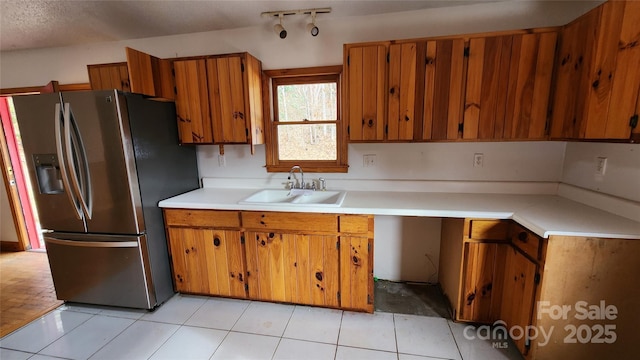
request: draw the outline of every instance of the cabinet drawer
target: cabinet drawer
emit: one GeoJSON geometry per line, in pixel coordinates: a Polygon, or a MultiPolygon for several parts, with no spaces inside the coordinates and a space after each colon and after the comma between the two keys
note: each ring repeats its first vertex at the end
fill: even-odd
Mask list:
{"type": "Polygon", "coordinates": [[[365,215],[341,215],[339,222],[339,230],[341,233],[360,234],[366,234],[370,231],[373,231],[373,217],[365,215]]]}
{"type": "Polygon", "coordinates": [[[519,225],[517,224],[513,224],[511,235],[511,240],[512,244],[534,259],[540,260],[540,250],[541,238],[519,225]]]}
{"type": "Polygon", "coordinates": [[[207,227],[225,227],[240,228],[240,217],[238,211],[199,210],[191,209],[193,210],[180,209],[176,210],[170,209],[164,209],[166,226],[207,227]]]}
{"type": "Polygon", "coordinates": [[[499,240],[508,241],[509,228],[510,222],[506,220],[469,220],[469,238],[481,240],[499,240]]]}
{"type": "Polygon", "coordinates": [[[329,214],[297,213],[271,212],[242,212],[242,223],[244,228],[251,229],[285,230],[305,232],[338,232],[338,224],[337,215],[329,214]]]}

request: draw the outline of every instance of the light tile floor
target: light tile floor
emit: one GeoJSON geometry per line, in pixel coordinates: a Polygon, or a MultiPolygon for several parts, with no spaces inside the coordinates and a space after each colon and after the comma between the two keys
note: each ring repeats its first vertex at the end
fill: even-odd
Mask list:
{"type": "Polygon", "coordinates": [[[489,341],[466,339],[464,331],[466,325],[454,323],[444,318],[378,312],[370,314],[301,306],[183,295],[176,295],[154,312],[81,305],[64,305],[10,334],[0,339],[0,360],[91,359],[126,360],[145,359],[267,359],[280,360],[287,359],[384,360],[471,359],[522,359],[513,346],[506,349],[495,349],[489,341]]]}

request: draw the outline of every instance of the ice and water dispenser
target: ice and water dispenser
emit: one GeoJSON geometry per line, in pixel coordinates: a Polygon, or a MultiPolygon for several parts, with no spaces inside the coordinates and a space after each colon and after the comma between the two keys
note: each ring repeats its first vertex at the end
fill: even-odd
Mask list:
{"type": "Polygon", "coordinates": [[[59,194],[63,192],[63,187],[62,176],[58,161],[58,158],[56,154],[34,154],[33,159],[36,171],[36,175],[39,191],[42,194],[59,194]]]}

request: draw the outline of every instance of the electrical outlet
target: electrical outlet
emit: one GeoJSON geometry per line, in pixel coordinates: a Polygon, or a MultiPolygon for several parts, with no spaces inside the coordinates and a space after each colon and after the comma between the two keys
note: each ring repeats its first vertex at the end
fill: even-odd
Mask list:
{"type": "Polygon", "coordinates": [[[363,166],[366,167],[374,167],[376,162],[376,155],[374,154],[365,154],[367,155],[363,155],[363,166]]]}
{"type": "Polygon", "coordinates": [[[474,155],[473,166],[476,167],[483,167],[484,156],[483,153],[475,153],[474,155]]]}
{"type": "Polygon", "coordinates": [[[219,156],[218,154],[218,163],[219,167],[226,167],[226,162],[225,155],[220,154],[219,156]]]}
{"type": "Polygon", "coordinates": [[[605,175],[607,163],[607,158],[605,157],[598,157],[596,160],[596,175],[603,176],[605,175]]]}

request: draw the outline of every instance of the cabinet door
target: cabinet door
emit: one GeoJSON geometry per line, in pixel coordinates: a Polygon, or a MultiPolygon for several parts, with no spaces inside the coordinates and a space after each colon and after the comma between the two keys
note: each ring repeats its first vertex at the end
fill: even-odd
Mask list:
{"type": "Polygon", "coordinates": [[[207,229],[169,228],[169,238],[176,291],[181,292],[246,298],[245,281],[245,266],[241,243],[240,232],[223,230],[207,229]]]}
{"type": "Polygon", "coordinates": [[[225,57],[211,58],[206,60],[209,97],[213,127],[213,138],[215,143],[246,143],[248,135],[247,116],[248,115],[245,109],[245,101],[243,73],[243,65],[241,56],[225,57]]]}
{"type": "Polygon", "coordinates": [[[209,100],[207,86],[207,77],[205,60],[183,60],[174,62],[174,68],[176,88],[176,97],[175,102],[181,143],[212,143],[213,141],[211,116],[209,110],[209,100]]]}
{"type": "Polygon", "coordinates": [[[544,33],[481,38],[474,38],[470,40],[465,102],[463,138],[468,139],[542,139],[546,138],[549,99],[557,33],[553,32],[544,33]]]}
{"type": "Polygon", "coordinates": [[[339,260],[337,245],[337,236],[329,235],[309,235],[266,232],[248,232],[246,244],[247,268],[247,278],[249,289],[249,297],[253,299],[333,307],[339,307],[340,304],[338,300],[339,282],[338,274],[339,260]]]}
{"type": "Polygon", "coordinates": [[[373,313],[373,240],[366,237],[340,236],[340,297],[341,307],[345,309],[363,310],[373,313]]]}
{"type": "Polygon", "coordinates": [[[637,44],[640,30],[640,4],[636,1],[608,1],[563,28],[556,65],[557,71],[555,86],[551,138],[626,139],[637,136],[636,126],[632,119],[637,115],[637,99],[640,86],[640,48],[637,44]]]}
{"type": "Polygon", "coordinates": [[[168,99],[174,99],[173,86],[171,72],[171,64],[170,60],[160,59],[140,51],[127,47],[126,50],[128,73],[129,73],[131,92],[168,99]]]}
{"type": "Polygon", "coordinates": [[[349,139],[355,141],[379,141],[384,140],[384,129],[386,81],[386,47],[382,45],[372,45],[374,46],[354,47],[349,49],[346,66],[347,72],[347,111],[349,139]]]}
{"type": "Polygon", "coordinates": [[[454,140],[459,138],[459,126],[462,122],[463,99],[464,93],[464,79],[465,63],[464,50],[465,44],[463,39],[426,41],[426,55],[423,115],[422,132],[421,140],[454,140]]]}
{"type": "Polygon", "coordinates": [[[387,136],[387,140],[412,140],[414,136],[414,126],[416,119],[416,80],[417,58],[417,43],[390,44],[389,55],[388,99],[387,136]]]}
{"type": "Polygon", "coordinates": [[[592,57],[595,47],[597,25],[599,20],[599,8],[596,8],[565,27],[560,31],[558,46],[558,53],[555,66],[556,70],[550,135],[552,139],[579,138],[584,123],[585,113],[585,103],[589,86],[588,77],[592,61],[592,57]]]}
{"type": "MultiPolygon", "coordinates": [[[[640,44],[638,44],[640,31],[640,1],[627,1],[626,3],[614,2],[610,5],[610,19],[601,31],[610,31],[620,36],[608,40],[611,44],[609,59],[615,58],[615,62],[609,70],[614,74],[610,86],[609,102],[606,117],[600,118],[591,115],[587,125],[586,138],[628,139],[634,127],[630,126],[631,117],[638,114],[636,109],[637,95],[640,90],[640,44]],[[616,32],[618,25],[620,30],[616,32]]],[[[603,86],[602,81],[607,81],[602,79],[597,87],[602,91],[603,86]]],[[[598,101],[601,97],[595,97],[598,101]]],[[[599,61],[607,61],[603,59],[599,61]]]]}
{"type": "MultiPolygon", "coordinates": [[[[531,261],[514,248],[508,248],[505,266],[505,271],[504,286],[501,304],[500,317],[506,324],[507,329],[514,327],[525,329],[532,323],[532,318],[537,280],[537,265],[531,261]]],[[[522,354],[526,354],[529,344],[526,335],[514,341],[518,349],[522,354]]]]}
{"type": "Polygon", "coordinates": [[[467,242],[464,247],[462,277],[462,297],[458,314],[458,320],[485,323],[493,323],[500,315],[502,289],[504,278],[504,265],[509,247],[509,244],[483,243],[467,242]]]}
{"type": "Polygon", "coordinates": [[[108,64],[88,65],[87,68],[88,69],[90,85],[92,90],[107,90],[116,89],[127,92],[131,91],[129,84],[129,77],[126,63],[116,63],[112,64],[108,64]]]}

